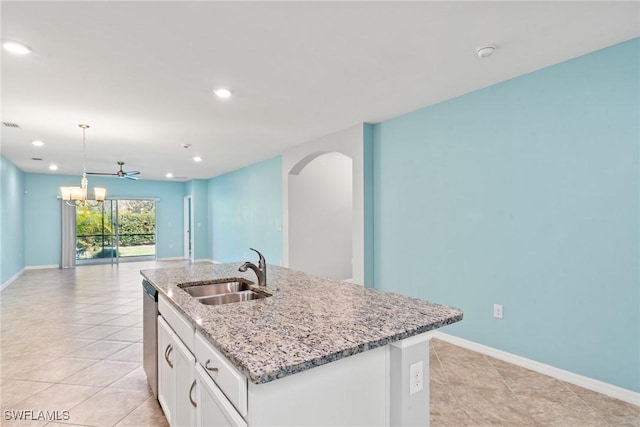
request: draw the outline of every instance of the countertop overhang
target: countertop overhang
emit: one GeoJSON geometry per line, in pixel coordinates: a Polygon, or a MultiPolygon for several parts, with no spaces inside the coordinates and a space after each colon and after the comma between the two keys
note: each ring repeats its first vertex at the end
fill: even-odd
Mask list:
{"type": "Polygon", "coordinates": [[[141,271],[142,276],[173,304],[199,332],[252,382],[256,384],[265,383],[343,358],[448,325],[462,320],[463,314],[461,310],[430,302],[348,283],[308,275],[298,271],[272,265],[267,266],[268,277],[267,290],[272,296],[264,299],[214,306],[203,305],[177,285],[182,283],[206,281],[225,278],[243,278],[256,284],[256,278],[252,271],[238,272],[241,263],[219,264],[197,263],[188,266],[141,271]]]}

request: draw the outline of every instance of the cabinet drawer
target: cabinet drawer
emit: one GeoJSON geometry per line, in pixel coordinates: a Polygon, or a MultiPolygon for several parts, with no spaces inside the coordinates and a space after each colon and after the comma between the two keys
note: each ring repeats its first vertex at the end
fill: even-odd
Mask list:
{"type": "Polygon", "coordinates": [[[219,388],[212,380],[200,364],[195,364],[196,377],[199,385],[198,390],[198,404],[200,407],[196,420],[196,426],[219,426],[242,427],[247,427],[247,424],[219,388]]]}
{"type": "Polygon", "coordinates": [[[196,330],[195,339],[195,353],[197,361],[204,367],[208,374],[218,386],[243,417],[247,417],[247,379],[234,367],[230,364],[223,355],[219,352],[196,330]]]}
{"type": "Polygon", "coordinates": [[[195,329],[171,304],[164,296],[159,295],[158,310],[166,322],[170,325],[173,330],[192,353],[194,352],[194,333],[195,329]]]}

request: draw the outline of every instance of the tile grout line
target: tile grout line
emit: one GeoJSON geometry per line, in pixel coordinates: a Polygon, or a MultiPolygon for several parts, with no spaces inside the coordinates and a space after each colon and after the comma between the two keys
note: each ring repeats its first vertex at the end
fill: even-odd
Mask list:
{"type": "Polygon", "coordinates": [[[473,422],[473,420],[468,413],[464,410],[460,401],[454,392],[454,388],[451,383],[448,372],[448,370],[442,362],[435,346],[434,345],[433,349],[439,364],[444,373],[445,378],[447,383],[447,387],[450,395],[454,400],[461,413],[465,416],[463,417],[470,422],[473,422]]]}
{"type": "Polygon", "coordinates": [[[490,360],[489,356],[482,354],[482,355],[490,366],[501,379],[509,391],[511,397],[520,403],[526,410],[528,416],[536,427],[540,425],[534,418],[529,406],[523,398],[521,398],[509,384],[504,376],[499,371],[494,364],[490,360]]]}
{"type": "MultiPolygon", "coordinates": [[[[575,392],[570,388],[566,382],[562,381],[558,380],[563,386],[566,390],[567,390],[588,408],[594,411],[599,420],[609,427],[612,427],[612,423],[611,425],[606,419],[602,418],[599,411],[595,408],[588,402],[582,398],[579,394],[575,392]]],[[[640,424],[640,419],[639,421],[639,426],[640,424]]]]}

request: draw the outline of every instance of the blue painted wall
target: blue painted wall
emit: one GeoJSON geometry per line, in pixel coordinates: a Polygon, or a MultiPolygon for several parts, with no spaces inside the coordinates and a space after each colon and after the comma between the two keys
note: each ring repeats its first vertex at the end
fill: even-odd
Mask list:
{"type": "Polygon", "coordinates": [[[0,172],[0,183],[1,187],[0,200],[0,262],[0,285],[6,282],[25,267],[24,252],[24,173],[3,156],[0,156],[1,163],[0,172]]]}
{"type": "Polygon", "coordinates": [[[627,42],[375,125],[374,134],[374,210],[375,282],[377,287],[462,308],[465,313],[464,321],[443,331],[464,338],[638,392],[640,388],[640,350],[639,151],[640,38],[627,42]],[[504,320],[492,318],[493,303],[504,304],[504,320]]]}
{"type": "Polygon", "coordinates": [[[220,262],[236,262],[244,260],[257,260],[257,255],[247,248],[252,247],[262,252],[269,264],[282,265],[282,161],[280,156],[213,178],[209,180],[210,222],[209,232],[212,237],[212,248],[211,252],[213,260],[220,262]]]}
{"type": "MultiPolygon", "coordinates": [[[[25,178],[25,239],[26,266],[51,265],[60,265],[61,230],[60,201],[58,198],[60,186],[79,185],[81,177],[77,176],[26,173],[25,178]]],[[[156,252],[158,258],[183,257],[183,209],[184,183],[144,180],[133,181],[114,178],[89,177],[89,192],[95,186],[107,187],[107,198],[159,198],[156,208],[157,242],[156,252]]]]}
{"type": "Polygon", "coordinates": [[[194,260],[211,258],[210,249],[209,216],[208,188],[209,180],[190,180],[185,185],[185,195],[192,196],[192,208],[194,212],[193,237],[194,260]]]}

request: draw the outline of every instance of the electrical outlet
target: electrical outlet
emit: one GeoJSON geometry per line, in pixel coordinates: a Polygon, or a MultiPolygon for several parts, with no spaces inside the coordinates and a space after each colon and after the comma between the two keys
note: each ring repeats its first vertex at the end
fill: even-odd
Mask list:
{"type": "Polygon", "coordinates": [[[423,362],[421,361],[410,365],[410,396],[422,390],[423,388],[423,362]]]}
{"type": "Polygon", "coordinates": [[[499,304],[494,304],[493,309],[493,316],[496,318],[502,319],[503,317],[503,306],[499,304]]]}

